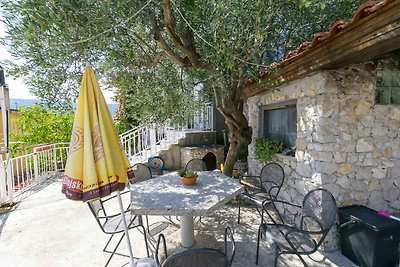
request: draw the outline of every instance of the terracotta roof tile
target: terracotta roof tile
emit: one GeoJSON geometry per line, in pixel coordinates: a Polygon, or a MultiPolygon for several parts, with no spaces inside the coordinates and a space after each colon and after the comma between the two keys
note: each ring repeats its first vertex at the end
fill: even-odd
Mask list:
{"type": "Polygon", "coordinates": [[[311,46],[315,46],[322,42],[327,38],[328,38],[329,34],[326,32],[320,32],[316,34],[315,34],[313,39],[311,43],[311,46]]]}
{"type": "MultiPolygon", "coordinates": [[[[317,46],[322,43],[339,33],[344,29],[352,25],[362,19],[377,11],[388,4],[396,0],[381,0],[379,1],[368,1],[360,5],[354,13],[353,16],[350,20],[345,20],[341,19],[334,22],[327,32],[320,32],[315,34],[313,40],[310,42],[305,42],[301,44],[294,50],[287,53],[280,62],[282,62],[297,56],[302,53],[317,46]]],[[[245,85],[246,86],[255,82],[260,78],[267,76],[269,71],[268,68],[259,73],[258,78],[254,78],[249,80],[245,85]]],[[[271,64],[270,67],[279,63],[275,63],[271,64]]]]}

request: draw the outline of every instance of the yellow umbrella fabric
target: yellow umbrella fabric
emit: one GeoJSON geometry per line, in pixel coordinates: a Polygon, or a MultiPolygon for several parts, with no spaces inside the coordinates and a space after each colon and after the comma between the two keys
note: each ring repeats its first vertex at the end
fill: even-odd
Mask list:
{"type": "Polygon", "coordinates": [[[134,176],[128,160],[119,141],[108,107],[100,89],[94,72],[90,66],[87,66],[83,76],[75,114],[73,128],[63,180],[62,191],[68,199],[88,201],[105,197],[115,191],[123,191],[128,180],[134,176]]]}

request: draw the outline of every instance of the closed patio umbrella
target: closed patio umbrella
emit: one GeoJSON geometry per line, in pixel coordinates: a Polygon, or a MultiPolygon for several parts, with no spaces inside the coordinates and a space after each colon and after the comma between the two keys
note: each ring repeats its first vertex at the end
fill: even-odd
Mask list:
{"type": "MultiPolygon", "coordinates": [[[[69,147],[69,153],[65,168],[65,173],[63,179],[62,192],[70,199],[84,202],[98,199],[117,192],[121,214],[125,214],[119,192],[125,188],[128,179],[133,178],[133,173],[128,160],[120,144],[108,107],[97,82],[93,69],[88,65],[85,70],[83,76],[76,109],[71,139],[69,147]]],[[[133,258],[126,222],[124,216],[122,216],[122,221],[124,225],[132,266],[133,258]]]]}

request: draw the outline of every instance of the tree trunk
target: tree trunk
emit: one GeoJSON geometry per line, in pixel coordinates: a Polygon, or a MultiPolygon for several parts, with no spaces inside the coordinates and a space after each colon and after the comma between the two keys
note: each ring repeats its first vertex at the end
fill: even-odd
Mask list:
{"type": "Polygon", "coordinates": [[[234,105],[233,101],[225,101],[224,107],[218,107],[219,111],[225,119],[225,121],[229,129],[229,141],[230,145],[224,166],[224,174],[231,177],[233,168],[239,156],[240,151],[243,149],[247,149],[247,147],[251,142],[252,130],[249,126],[246,118],[243,113],[243,104],[242,102],[238,104],[234,105]]]}

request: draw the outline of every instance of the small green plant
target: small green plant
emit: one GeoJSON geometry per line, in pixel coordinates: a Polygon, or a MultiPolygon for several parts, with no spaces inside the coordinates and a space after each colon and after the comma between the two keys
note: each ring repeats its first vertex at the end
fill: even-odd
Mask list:
{"type": "Polygon", "coordinates": [[[184,177],[191,178],[197,177],[197,173],[194,171],[190,170],[186,172],[186,176],[184,177]]]}
{"type": "Polygon", "coordinates": [[[271,160],[273,155],[274,155],[283,151],[284,147],[282,141],[278,140],[274,140],[263,138],[265,139],[258,139],[256,140],[255,151],[255,155],[257,159],[263,162],[266,162],[271,160]]]}
{"type": "Polygon", "coordinates": [[[197,172],[190,170],[186,171],[185,169],[180,169],[179,168],[178,173],[180,177],[193,178],[198,176],[197,172]]]}
{"type": "Polygon", "coordinates": [[[178,175],[182,177],[185,176],[186,172],[185,169],[179,169],[178,171],[178,175]]]}

